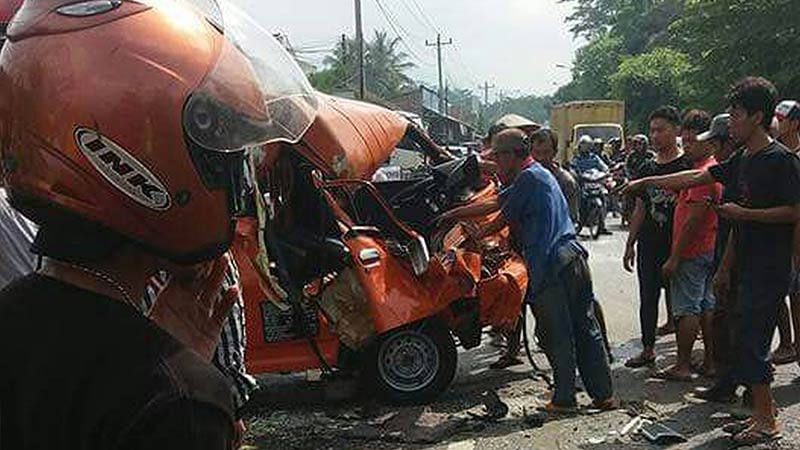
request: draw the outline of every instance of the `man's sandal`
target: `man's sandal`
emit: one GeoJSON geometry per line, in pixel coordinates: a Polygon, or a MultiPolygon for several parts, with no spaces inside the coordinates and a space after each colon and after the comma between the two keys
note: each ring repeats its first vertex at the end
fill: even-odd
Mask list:
{"type": "Polygon", "coordinates": [[[639,368],[647,366],[654,364],[656,359],[654,356],[645,358],[641,355],[628,359],[625,363],[625,366],[629,368],[639,368]]]}
{"type": "Polygon", "coordinates": [[[578,414],[578,410],[576,406],[560,406],[550,401],[546,405],[538,407],[537,409],[546,413],[556,415],[574,415],[578,414]]]}
{"type": "Polygon", "coordinates": [[[752,418],[750,418],[743,420],[729,423],[722,427],[723,432],[734,436],[739,434],[747,430],[752,427],[754,422],[752,418]]]}
{"type": "Polygon", "coordinates": [[[783,437],[779,430],[768,430],[748,429],[732,437],[733,443],[733,448],[756,446],[757,445],[775,442],[779,440],[783,437]]]}

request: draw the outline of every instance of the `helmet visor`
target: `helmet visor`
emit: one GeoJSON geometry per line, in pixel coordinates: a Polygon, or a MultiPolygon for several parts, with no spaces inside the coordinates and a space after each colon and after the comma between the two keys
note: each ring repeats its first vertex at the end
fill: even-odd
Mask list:
{"type": "Polygon", "coordinates": [[[183,126],[189,137],[197,144],[206,149],[219,152],[236,152],[246,148],[278,141],[297,143],[313,122],[317,112],[318,100],[307,78],[294,59],[274,37],[238,7],[225,0],[143,0],[155,8],[185,8],[199,14],[222,33],[221,48],[211,70],[186,102],[183,115],[183,126]]]}

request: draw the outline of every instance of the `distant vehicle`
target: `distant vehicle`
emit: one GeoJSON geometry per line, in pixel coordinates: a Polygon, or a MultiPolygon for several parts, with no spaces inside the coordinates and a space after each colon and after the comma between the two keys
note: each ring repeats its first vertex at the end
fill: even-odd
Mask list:
{"type": "Polygon", "coordinates": [[[576,233],[580,233],[585,227],[588,230],[592,239],[598,239],[603,228],[607,212],[609,191],[607,187],[607,183],[611,176],[609,172],[603,172],[596,169],[591,169],[587,171],[579,174],[578,181],[580,188],[580,198],[579,221],[576,227],[576,233]]]}
{"type": "Polygon", "coordinates": [[[598,100],[594,101],[579,101],[556,105],[551,110],[550,127],[554,130],[559,139],[559,156],[563,162],[571,160],[576,151],[575,146],[580,136],[587,135],[594,139],[598,138],[606,142],[614,138],[624,140],[625,135],[623,126],[625,117],[625,102],[606,100],[598,100]]]}
{"type": "Polygon", "coordinates": [[[405,118],[413,123],[422,130],[427,132],[428,130],[427,126],[424,123],[420,115],[407,111],[397,110],[396,113],[405,118]]]}

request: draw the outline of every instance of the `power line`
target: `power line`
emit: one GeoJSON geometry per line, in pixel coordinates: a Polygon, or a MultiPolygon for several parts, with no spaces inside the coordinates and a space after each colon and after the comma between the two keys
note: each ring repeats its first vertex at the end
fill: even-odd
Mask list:
{"type": "Polygon", "coordinates": [[[419,55],[403,38],[398,27],[387,12],[380,0],[374,0],[382,16],[400,42],[406,49],[411,57],[427,66],[432,64],[430,60],[426,60],[419,55]]]}
{"type": "MultiPolygon", "coordinates": [[[[455,51],[455,58],[453,58],[454,63],[459,66],[463,73],[466,77],[469,85],[474,85],[479,84],[478,79],[469,67],[465,64],[458,45],[454,42],[453,47],[455,51]]],[[[448,56],[448,62],[450,59],[448,56]]]]}
{"type": "Polygon", "coordinates": [[[437,32],[437,29],[435,27],[431,27],[429,23],[421,17],[419,12],[411,7],[406,0],[399,0],[405,8],[416,21],[418,23],[424,28],[428,28],[434,32],[437,32]]]}
{"type": "Polygon", "coordinates": [[[382,13],[396,26],[399,31],[403,33],[404,37],[413,42],[417,37],[412,34],[408,30],[401,22],[390,8],[382,3],[381,0],[375,0],[382,13]]]}
{"type": "Polygon", "coordinates": [[[417,1],[418,0],[410,0],[414,5],[418,11],[419,11],[423,18],[428,24],[431,28],[432,29],[438,33],[441,31],[433,22],[421,6],[417,1]]]}

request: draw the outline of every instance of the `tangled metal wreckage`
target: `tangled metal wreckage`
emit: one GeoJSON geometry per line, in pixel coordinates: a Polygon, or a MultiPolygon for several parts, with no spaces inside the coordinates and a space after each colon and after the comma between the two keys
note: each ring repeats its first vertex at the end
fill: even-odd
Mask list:
{"type": "MultiPolygon", "coordinates": [[[[496,234],[478,244],[470,242],[459,224],[436,222],[440,213],[460,205],[485,201],[497,196],[497,185],[480,172],[476,156],[456,159],[439,147],[414,124],[391,110],[350,100],[322,96],[319,114],[304,138],[296,145],[276,144],[268,147],[253,171],[259,190],[251,217],[239,219],[233,250],[241,270],[248,338],[246,367],[254,373],[285,373],[316,369],[357,373],[385,399],[402,403],[424,403],[447,389],[455,373],[457,361],[456,342],[467,349],[480,345],[482,327],[506,329],[515,327],[528,279],[522,258],[510,249],[507,233],[496,234]],[[390,181],[373,181],[381,171],[396,173],[390,181]]],[[[490,222],[492,215],[478,221],[490,222]]]]}

